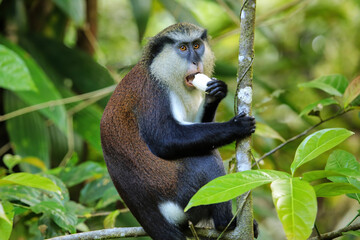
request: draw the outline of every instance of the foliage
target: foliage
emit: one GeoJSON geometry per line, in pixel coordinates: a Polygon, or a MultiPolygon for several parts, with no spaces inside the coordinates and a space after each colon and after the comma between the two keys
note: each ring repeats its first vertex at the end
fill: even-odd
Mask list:
{"type": "MultiPolygon", "coordinates": [[[[233,97],[236,85],[235,78],[238,61],[238,15],[241,7],[238,1],[178,0],[128,0],[98,1],[98,27],[96,31],[85,11],[92,10],[85,0],[18,1],[2,0],[0,6],[0,128],[0,239],[41,239],[71,233],[118,226],[134,226],[138,224],[126,209],[112,183],[103,160],[100,142],[99,124],[103,110],[115,85],[140,58],[142,47],[149,38],[170,24],[180,21],[194,22],[206,28],[212,37],[211,44],[217,58],[214,76],[229,84],[229,95],[219,107],[217,121],[225,121],[233,117],[233,97]],[[95,50],[95,56],[90,55],[81,39],[82,34],[95,50]]],[[[360,58],[359,31],[355,31],[359,25],[360,1],[276,1],[258,1],[254,67],[254,114],[258,123],[253,140],[253,153],[256,158],[276,148],[279,143],[283,147],[256,164],[263,169],[230,174],[215,180],[196,194],[187,207],[218,202],[233,198],[254,188],[254,210],[261,229],[260,239],[282,239],[281,231],[272,232],[280,223],[272,211],[272,201],[288,239],[304,239],[309,236],[315,220],[319,229],[332,229],[345,214],[341,207],[358,204],[360,198],[359,163],[355,156],[360,156],[358,129],[359,125],[360,87],[359,66],[360,58]],[[302,142],[290,143],[308,134],[302,142]],[[344,150],[327,151],[337,146],[344,150]],[[313,126],[323,128],[313,133],[313,126]],[[316,201],[316,197],[323,197],[322,201],[316,201]],[[296,138],[299,132],[305,133],[296,138]]],[[[232,145],[221,148],[221,154],[232,172],[234,149],[232,145]]],[[[351,231],[347,236],[357,236],[359,232],[351,231]]]]}

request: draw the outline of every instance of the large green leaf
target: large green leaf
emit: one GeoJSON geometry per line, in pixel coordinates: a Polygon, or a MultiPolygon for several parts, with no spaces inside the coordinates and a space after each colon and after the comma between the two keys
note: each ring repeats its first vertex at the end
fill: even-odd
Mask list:
{"type": "Polygon", "coordinates": [[[299,167],[305,163],[310,161],[326,151],[336,146],[349,137],[354,134],[354,133],[345,129],[339,128],[333,128],[331,129],[324,129],[316,132],[310,135],[303,140],[297,149],[295,155],[293,163],[291,165],[291,171],[294,175],[295,170],[299,167]]]}
{"type": "Polygon", "coordinates": [[[321,111],[323,107],[330,105],[337,104],[337,105],[339,104],[335,99],[331,98],[327,98],[313,103],[305,107],[301,113],[298,115],[301,116],[306,115],[310,113],[312,111],[321,111]]]}
{"type": "Polygon", "coordinates": [[[132,6],[132,10],[137,26],[138,30],[139,42],[141,42],[143,38],[149,18],[151,10],[152,4],[152,0],[131,0],[130,2],[132,6]]]}
{"type": "MultiPolygon", "coordinates": [[[[6,126],[11,142],[12,143],[16,154],[25,157],[32,156],[42,160],[46,167],[50,167],[50,160],[49,151],[50,153],[49,135],[46,121],[38,112],[32,112],[6,121],[6,126]]],[[[19,98],[7,90],[4,94],[4,104],[5,112],[10,112],[27,106],[19,98]]],[[[41,170],[21,161],[21,170],[29,172],[37,172],[41,170]]]]}
{"type": "MultiPolygon", "coordinates": [[[[15,52],[24,62],[29,70],[32,79],[34,83],[37,90],[36,92],[32,91],[15,91],[16,95],[21,99],[28,105],[35,105],[41,103],[47,102],[53,100],[62,99],[61,95],[43,71],[31,57],[23,50],[16,45],[11,43],[5,39],[0,37],[0,43],[4,45],[15,52]]],[[[66,110],[64,106],[48,106],[50,107],[39,110],[43,115],[50,119],[65,133],[67,132],[66,110]]]]}
{"type": "Polygon", "coordinates": [[[14,52],[10,49],[3,45],[0,45],[0,87],[15,91],[20,91],[29,90],[33,91],[36,90],[35,84],[32,80],[31,76],[27,67],[23,60],[14,52]]]}
{"type": "Polygon", "coordinates": [[[360,189],[348,183],[322,183],[324,184],[315,185],[314,187],[317,197],[329,197],[336,196],[344,194],[355,193],[359,194],[360,193],[360,189]]]}
{"type": "MultiPolygon", "coordinates": [[[[349,171],[359,172],[360,174],[360,163],[356,160],[355,156],[348,152],[343,150],[335,150],[329,157],[325,168],[326,170],[339,171],[339,169],[346,169],[349,171]]],[[[330,180],[336,183],[349,183],[360,189],[360,178],[351,174],[347,173],[346,176],[339,177],[333,176],[329,176],[329,180],[330,180]]],[[[348,196],[355,199],[359,202],[360,202],[360,194],[356,193],[352,194],[348,194],[348,196]]]]}
{"type": "Polygon", "coordinates": [[[77,218],[75,214],[71,211],[67,211],[67,209],[62,205],[56,202],[52,201],[43,201],[31,207],[31,210],[38,214],[42,213],[49,216],[58,226],[71,232],[71,233],[75,233],[76,231],[75,227],[77,222],[77,218]]]}
{"type": "Polygon", "coordinates": [[[289,178],[288,174],[283,172],[271,170],[248,170],[250,171],[245,171],[226,175],[215,179],[204,186],[191,198],[188,204],[185,209],[185,211],[195,206],[204,205],[222,202],[227,201],[236,197],[250,190],[265,184],[270,183],[278,179],[289,178]]]}
{"type": "Polygon", "coordinates": [[[14,174],[7,175],[7,176],[0,179],[0,186],[9,185],[15,185],[13,184],[27,186],[31,187],[38,188],[45,190],[57,192],[60,192],[61,189],[56,185],[55,186],[54,182],[47,178],[41,176],[28,173],[12,173],[14,174]]]}
{"type": "Polygon", "coordinates": [[[282,223],[287,239],[292,240],[306,240],[311,234],[317,212],[317,205],[315,192],[312,186],[308,182],[300,180],[299,178],[289,178],[285,179],[279,179],[273,182],[270,186],[271,186],[273,201],[278,214],[279,218],[282,223]]]}
{"type": "MultiPolygon", "coordinates": [[[[70,79],[78,92],[82,93],[97,90],[114,84],[114,80],[106,69],[94,61],[91,57],[84,53],[76,50],[71,49],[58,42],[37,36],[28,36],[20,41],[22,46],[30,52],[46,72],[52,79],[61,93],[65,97],[71,97],[77,94],[71,90],[64,87],[63,79],[70,79]]],[[[100,153],[102,152],[100,141],[100,129],[99,127],[103,109],[95,104],[77,112],[74,116],[74,130],[84,139],[100,153]]],[[[106,98],[99,102],[103,108],[106,104],[108,99],[106,98]]],[[[69,107],[76,106],[73,104],[68,104],[69,107]]]]}
{"type": "Polygon", "coordinates": [[[14,209],[12,204],[8,202],[4,201],[0,201],[0,232],[1,232],[0,236],[0,240],[8,240],[11,234],[12,230],[14,213],[14,209]]]}
{"type": "MultiPolygon", "coordinates": [[[[19,41],[22,46],[33,54],[38,59],[41,66],[47,71],[46,67],[50,67],[58,75],[54,77],[54,82],[58,77],[63,85],[63,79],[69,79],[73,85],[73,90],[78,93],[85,93],[101,89],[115,84],[115,81],[110,74],[108,70],[99,64],[88,54],[77,49],[72,49],[66,46],[62,43],[54,40],[36,35],[28,35],[19,41]]],[[[109,98],[105,98],[99,102],[104,108],[109,98]]]]}
{"type": "Polygon", "coordinates": [[[312,81],[300,84],[299,83],[299,87],[303,87],[316,88],[335,96],[341,96],[344,94],[345,90],[348,85],[348,80],[342,75],[338,74],[334,74],[334,75],[323,76],[312,81]]]}
{"type": "Polygon", "coordinates": [[[80,26],[84,24],[85,20],[85,12],[86,14],[85,4],[84,0],[53,0],[55,4],[67,14],[74,22],[77,26],[80,26]]]}
{"type": "Polygon", "coordinates": [[[360,76],[358,76],[358,77],[351,81],[351,82],[347,88],[346,89],[343,98],[344,108],[345,108],[360,95],[360,76]]]}

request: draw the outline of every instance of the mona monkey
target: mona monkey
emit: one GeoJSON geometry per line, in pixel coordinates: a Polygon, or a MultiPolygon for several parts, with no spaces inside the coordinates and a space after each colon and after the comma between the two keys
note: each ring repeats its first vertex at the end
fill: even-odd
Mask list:
{"type": "MultiPolygon", "coordinates": [[[[168,27],[149,40],[141,59],[121,81],[112,95],[104,111],[101,122],[101,140],[104,157],[112,180],[118,192],[132,213],[150,237],[156,240],[186,240],[184,231],[189,219],[194,225],[204,220],[212,220],[216,229],[223,230],[233,218],[231,202],[195,207],[185,213],[184,209],[192,196],[204,185],[217,177],[225,175],[224,167],[217,148],[251,135],[255,130],[255,121],[253,117],[247,116],[243,113],[226,122],[213,122],[218,103],[227,95],[227,85],[219,80],[212,80],[207,85],[206,93],[195,88],[192,84],[195,74],[202,73],[208,76],[212,75],[214,64],[214,55],[209,46],[206,29],[187,23],[179,23],[168,27]]],[[[230,229],[234,228],[236,224],[232,222],[230,229]]]]}

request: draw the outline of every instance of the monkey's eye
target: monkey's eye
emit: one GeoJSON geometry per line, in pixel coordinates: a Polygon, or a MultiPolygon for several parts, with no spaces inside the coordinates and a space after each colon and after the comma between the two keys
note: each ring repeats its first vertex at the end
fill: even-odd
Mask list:
{"type": "Polygon", "coordinates": [[[187,50],[187,46],[185,45],[181,45],[179,49],[182,51],[186,51],[187,50]]]}
{"type": "Polygon", "coordinates": [[[198,49],[200,46],[200,44],[198,43],[194,43],[193,46],[194,49],[198,49]]]}

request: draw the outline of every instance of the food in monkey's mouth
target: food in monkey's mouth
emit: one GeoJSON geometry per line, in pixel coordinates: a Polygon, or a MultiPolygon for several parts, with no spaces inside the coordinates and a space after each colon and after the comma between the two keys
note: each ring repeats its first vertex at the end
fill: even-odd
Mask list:
{"type": "Polygon", "coordinates": [[[198,89],[205,92],[207,88],[207,83],[212,80],[207,76],[204,74],[199,73],[198,75],[197,73],[192,81],[192,85],[196,87],[198,89]]]}

